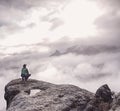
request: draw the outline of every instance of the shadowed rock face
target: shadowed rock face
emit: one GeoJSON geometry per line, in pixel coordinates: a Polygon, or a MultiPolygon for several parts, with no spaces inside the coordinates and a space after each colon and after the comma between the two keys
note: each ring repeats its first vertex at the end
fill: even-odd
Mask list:
{"type": "Polygon", "coordinates": [[[56,85],[49,83],[41,81],[33,80],[31,79],[24,83],[19,79],[15,80],[14,80],[7,84],[5,88],[5,98],[7,102],[7,111],[83,111],[87,105],[87,104],[94,96],[92,93],[78,87],[71,85],[56,85]]]}

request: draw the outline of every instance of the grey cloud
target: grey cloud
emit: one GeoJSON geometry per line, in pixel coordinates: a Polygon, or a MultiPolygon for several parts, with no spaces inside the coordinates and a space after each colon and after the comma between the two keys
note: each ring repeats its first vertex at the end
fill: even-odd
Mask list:
{"type": "Polygon", "coordinates": [[[106,9],[110,11],[112,10],[116,10],[117,8],[117,11],[120,7],[120,1],[118,0],[96,0],[98,1],[94,0],[90,0],[93,1],[97,2],[100,7],[104,9],[106,9]]]}
{"type": "Polygon", "coordinates": [[[51,23],[52,25],[50,29],[51,30],[53,30],[64,24],[64,22],[60,19],[56,17],[51,18],[52,14],[55,14],[57,12],[51,12],[53,13],[49,13],[48,15],[42,17],[41,19],[42,21],[51,23]]]}
{"type": "MultiPolygon", "coordinates": [[[[110,12],[112,13],[108,13],[100,17],[96,20],[96,23],[98,31],[102,32],[103,33],[103,37],[104,36],[112,37],[114,39],[119,37],[120,35],[119,28],[120,30],[120,14],[119,16],[120,11],[119,13],[117,12],[110,12]]],[[[102,34],[101,35],[102,37],[102,34]]]]}
{"type": "Polygon", "coordinates": [[[51,1],[47,0],[42,1],[44,0],[33,0],[35,1],[31,0],[27,1],[29,0],[15,0],[17,1],[11,0],[1,0],[0,3],[0,4],[5,6],[9,8],[18,8],[22,10],[28,9],[32,7],[41,6],[45,6],[49,7],[50,6],[54,6],[60,3],[64,3],[64,0],[59,0],[61,1],[55,0],[49,0],[51,1]]]}
{"type": "Polygon", "coordinates": [[[70,55],[63,55],[56,58],[55,56],[55,61],[53,61],[55,67],[57,67],[57,69],[61,70],[64,74],[68,76],[72,76],[72,75],[78,80],[81,82],[85,82],[85,81],[89,83],[90,81],[94,82],[92,81],[101,80],[101,82],[104,78],[104,80],[110,78],[114,79],[113,78],[119,75],[120,69],[119,71],[120,64],[118,64],[115,62],[119,60],[118,59],[117,57],[113,57],[117,55],[119,58],[120,60],[119,54],[116,54],[112,55],[112,54],[105,54],[105,56],[101,55],[91,56],[81,56],[69,54],[70,55]],[[109,59],[108,56],[108,55],[109,55],[109,59]]]}
{"type": "Polygon", "coordinates": [[[4,21],[0,21],[0,27],[6,26],[10,23],[4,21]]]}
{"type": "Polygon", "coordinates": [[[31,28],[35,26],[35,23],[32,23],[28,24],[25,26],[24,27],[20,25],[19,25],[18,21],[19,22],[25,17],[23,17],[25,14],[25,12],[19,11],[17,9],[15,10],[9,10],[5,8],[5,10],[1,9],[3,10],[0,10],[1,17],[0,18],[0,38],[4,38],[6,36],[10,34],[12,34],[25,29],[26,28],[31,28]]]}
{"type": "Polygon", "coordinates": [[[0,38],[4,38],[6,36],[10,34],[17,33],[15,32],[20,31],[24,29],[26,27],[20,27],[19,25],[15,24],[5,24],[7,25],[3,24],[4,25],[0,27],[0,38]]]}
{"type": "MultiPolygon", "coordinates": [[[[9,8],[19,8],[24,9],[31,6],[29,5],[31,4],[27,4],[25,0],[15,0],[17,1],[11,0],[1,0],[0,3],[2,5],[9,8]]],[[[28,1],[28,3],[29,3],[29,2],[28,1]]]]}
{"type": "Polygon", "coordinates": [[[37,25],[35,23],[31,23],[26,26],[27,27],[32,28],[37,25]]]}
{"type": "MultiPolygon", "coordinates": [[[[25,27],[21,27],[19,23],[20,22],[25,19],[26,19],[26,17],[30,12],[33,9],[37,10],[37,8],[46,8],[50,13],[54,11],[57,11],[59,6],[59,5],[63,5],[69,0],[59,0],[61,1],[55,0],[26,0],[0,0],[0,16],[1,14],[0,21],[0,33],[1,31],[0,37],[1,35],[0,39],[3,36],[9,35],[10,34],[9,31],[15,32],[18,31],[14,29],[18,29],[19,31],[19,28],[22,29],[29,27],[30,28],[34,26],[35,24],[36,23],[31,23],[29,24],[25,27]],[[16,26],[15,27],[15,28],[12,27],[16,26]],[[3,33],[5,32],[6,34],[3,33]]],[[[53,29],[61,24],[61,21],[57,19],[51,19],[51,23],[54,25],[52,25],[52,29],[53,29]]]]}
{"type": "Polygon", "coordinates": [[[73,53],[79,55],[96,55],[102,53],[119,53],[120,51],[120,46],[114,46],[100,45],[84,45],[86,46],[80,45],[76,45],[72,46],[68,48],[65,48],[67,49],[63,52],[59,49],[57,49],[53,52],[51,56],[58,56],[70,53],[73,53]]]}
{"type": "Polygon", "coordinates": [[[92,55],[99,53],[97,54],[102,53],[119,53],[120,49],[120,44],[118,44],[114,43],[114,40],[111,40],[115,38],[110,39],[112,38],[97,36],[99,37],[89,37],[86,39],[82,38],[73,40],[72,41],[68,38],[70,37],[64,37],[62,38],[58,41],[51,43],[48,44],[50,48],[51,47],[53,51],[53,53],[57,51],[58,51],[63,54],[68,52],[69,53],[76,53],[81,54],[79,53],[83,54],[87,54],[88,52],[88,56],[90,54],[94,54],[92,55]]]}
{"type": "Polygon", "coordinates": [[[5,107],[4,109],[0,110],[1,111],[6,111],[5,107]]]}
{"type": "Polygon", "coordinates": [[[18,22],[22,20],[25,13],[26,12],[18,11],[18,9],[14,9],[10,8],[10,9],[6,7],[2,6],[1,5],[0,3],[0,16],[1,14],[0,21],[0,38],[6,37],[5,36],[15,32],[22,29],[22,28],[19,24],[18,26],[18,22]]]}
{"type": "Polygon", "coordinates": [[[51,28],[49,29],[52,30],[53,30],[64,24],[63,20],[59,19],[59,17],[52,17],[54,14],[59,13],[59,10],[55,10],[51,12],[44,16],[40,18],[43,22],[48,22],[52,24],[51,28]]]}
{"type": "Polygon", "coordinates": [[[120,47],[113,46],[109,46],[105,45],[107,46],[101,45],[94,45],[96,46],[92,45],[94,46],[74,46],[68,49],[67,50],[67,54],[69,52],[78,54],[89,55],[95,55],[101,53],[112,53],[119,52],[120,51],[120,47]]]}
{"type": "Polygon", "coordinates": [[[103,68],[105,64],[103,63],[99,63],[101,64],[95,64],[92,66],[99,68],[99,69],[103,69],[103,68]]]}
{"type": "MultiPolygon", "coordinates": [[[[29,51],[25,52],[21,52],[20,54],[12,54],[7,57],[5,57],[5,58],[1,60],[0,65],[0,76],[3,75],[5,76],[7,73],[5,73],[5,69],[6,71],[10,71],[12,70],[14,74],[17,74],[20,70],[20,66],[23,66],[21,65],[25,63],[30,64],[38,64],[40,66],[41,63],[40,60],[42,61],[42,59],[46,57],[47,59],[47,54],[43,54],[36,52],[30,52],[32,51],[28,52],[29,51]]],[[[37,66],[35,68],[35,66],[30,69],[33,71],[30,71],[34,74],[35,72],[36,74],[37,66]]]]}
{"type": "Polygon", "coordinates": [[[120,1],[118,0],[98,0],[98,4],[101,5],[101,10],[104,10],[104,14],[97,18],[95,22],[95,24],[97,28],[98,32],[98,36],[102,38],[104,42],[104,40],[110,41],[108,43],[116,44],[117,45],[118,43],[118,46],[120,41],[119,39],[120,33],[119,28],[120,30],[120,1]]]}
{"type": "Polygon", "coordinates": [[[98,38],[82,39],[77,39],[72,41],[68,38],[67,37],[63,37],[62,39],[56,42],[48,43],[46,43],[42,44],[48,47],[50,47],[51,51],[51,56],[60,56],[71,53],[74,54],[79,55],[83,55],[87,56],[88,54],[88,56],[101,54],[119,54],[120,50],[120,46],[119,44],[115,44],[113,40],[109,40],[111,41],[109,43],[108,39],[104,39],[104,38],[96,40],[98,38]]]}
{"type": "Polygon", "coordinates": [[[117,10],[116,9],[118,10],[120,7],[120,1],[118,0],[99,0],[99,2],[103,8],[108,8],[110,11],[110,9],[115,10],[113,9],[117,10]]]}
{"type": "Polygon", "coordinates": [[[21,20],[25,17],[22,16],[24,15],[26,11],[22,11],[17,9],[16,7],[16,9],[12,8],[9,8],[4,6],[0,4],[0,13],[1,17],[0,20],[1,22],[10,24],[15,23],[19,20],[21,20]]]}
{"type": "Polygon", "coordinates": [[[120,30],[120,17],[119,13],[109,13],[105,15],[104,15],[101,17],[100,17],[96,20],[98,28],[103,28],[103,30],[113,30],[113,31],[117,30],[117,32],[119,28],[120,30]]]}
{"type": "MultiPolygon", "coordinates": [[[[90,74],[87,76],[81,77],[83,76],[76,76],[77,79],[83,82],[87,82],[99,80],[104,78],[104,79],[109,77],[113,74],[105,73],[98,73],[100,72],[94,74],[90,74]]],[[[84,75],[84,74],[83,73],[83,75],[84,75]]]]}
{"type": "Polygon", "coordinates": [[[55,18],[49,21],[53,24],[50,30],[53,30],[57,28],[63,24],[65,23],[61,20],[57,18],[55,18]]]}
{"type": "Polygon", "coordinates": [[[29,0],[30,1],[26,0],[15,0],[17,1],[11,0],[1,0],[0,3],[2,5],[9,8],[15,8],[16,9],[17,8],[21,10],[24,10],[37,6],[41,5],[39,4],[43,2],[42,0],[33,0],[35,1],[29,0]]]}

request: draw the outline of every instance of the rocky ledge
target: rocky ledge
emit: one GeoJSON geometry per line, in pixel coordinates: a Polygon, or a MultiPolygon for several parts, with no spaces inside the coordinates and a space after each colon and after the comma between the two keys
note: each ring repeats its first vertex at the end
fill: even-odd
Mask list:
{"type": "Polygon", "coordinates": [[[57,85],[46,82],[35,80],[31,79],[26,82],[21,81],[21,79],[17,79],[8,83],[5,87],[5,97],[4,95],[7,104],[7,108],[5,109],[8,111],[120,111],[120,94],[116,95],[113,96],[113,95],[108,85],[104,85],[99,88],[96,92],[96,94],[94,94],[86,90],[73,85],[57,85]]]}

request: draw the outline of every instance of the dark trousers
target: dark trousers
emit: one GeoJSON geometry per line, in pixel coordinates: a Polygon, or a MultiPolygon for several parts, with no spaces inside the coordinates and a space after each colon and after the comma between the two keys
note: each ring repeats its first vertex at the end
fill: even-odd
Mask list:
{"type": "Polygon", "coordinates": [[[32,74],[28,74],[26,75],[21,75],[23,81],[27,81],[28,79],[31,75],[32,74]]]}

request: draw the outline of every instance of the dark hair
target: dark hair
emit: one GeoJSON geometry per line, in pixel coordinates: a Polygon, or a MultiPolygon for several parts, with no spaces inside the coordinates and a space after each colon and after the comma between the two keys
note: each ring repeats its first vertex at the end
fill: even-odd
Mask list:
{"type": "Polygon", "coordinates": [[[26,64],[23,64],[23,67],[26,67],[26,64]]]}

